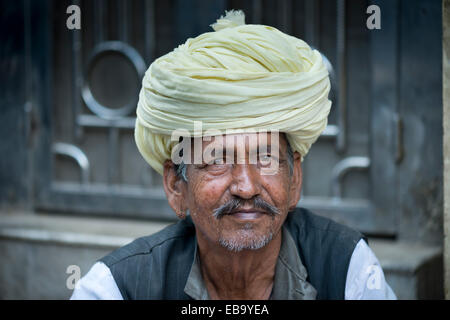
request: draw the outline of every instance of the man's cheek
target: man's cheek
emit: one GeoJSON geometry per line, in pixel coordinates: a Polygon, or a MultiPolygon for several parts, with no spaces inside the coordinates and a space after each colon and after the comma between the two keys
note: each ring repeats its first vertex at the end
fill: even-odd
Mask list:
{"type": "Polygon", "coordinates": [[[199,190],[193,195],[195,195],[194,206],[193,210],[195,210],[197,214],[199,214],[203,216],[207,216],[212,215],[213,210],[219,205],[215,205],[217,201],[211,192],[208,192],[208,190],[199,190]]]}

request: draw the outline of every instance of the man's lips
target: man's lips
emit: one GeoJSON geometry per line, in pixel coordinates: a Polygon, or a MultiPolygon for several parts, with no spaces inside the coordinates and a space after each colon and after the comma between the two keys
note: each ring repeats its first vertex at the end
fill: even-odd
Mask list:
{"type": "Polygon", "coordinates": [[[261,217],[266,214],[268,214],[266,212],[256,209],[239,209],[230,213],[229,215],[234,217],[235,218],[243,220],[252,220],[257,219],[261,217]]]}

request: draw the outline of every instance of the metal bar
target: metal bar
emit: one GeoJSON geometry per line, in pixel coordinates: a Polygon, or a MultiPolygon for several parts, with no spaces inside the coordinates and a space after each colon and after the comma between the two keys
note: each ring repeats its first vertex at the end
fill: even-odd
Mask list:
{"type": "MultiPolygon", "coordinates": [[[[26,169],[29,173],[33,172],[32,161],[32,154],[31,149],[33,146],[33,110],[35,106],[33,104],[34,99],[33,94],[33,75],[35,74],[33,68],[33,50],[32,35],[34,34],[32,31],[32,7],[31,0],[24,1],[24,34],[25,66],[25,102],[23,107],[24,109],[24,138],[25,136],[28,149],[26,155],[26,169]]],[[[28,210],[32,210],[33,199],[32,198],[34,186],[30,184],[26,189],[25,196],[26,194],[25,208],[28,210]]]]}
{"type": "Polygon", "coordinates": [[[395,232],[394,224],[381,227],[377,222],[378,218],[378,211],[369,200],[361,199],[334,199],[327,197],[320,197],[306,196],[301,198],[297,206],[307,208],[317,214],[331,219],[355,229],[367,235],[372,234],[391,236],[396,233],[395,232]]]}
{"type": "Polygon", "coordinates": [[[253,22],[255,24],[261,24],[262,22],[262,0],[253,0],[252,4],[253,22]]]}
{"type": "Polygon", "coordinates": [[[128,10],[128,6],[129,2],[126,0],[120,0],[117,4],[118,21],[119,25],[119,39],[124,42],[128,42],[128,17],[129,13],[128,10]]]}
{"type": "Polygon", "coordinates": [[[145,58],[148,65],[154,58],[154,54],[155,32],[155,28],[154,5],[154,0],[145,0],[144,9],[144,23],[145,53],[145,58]]]}
{"type": "Polygon", "coordinates": [[[402,46],[401,37],[401,24],[397,21],[401,21],[401,1],[384,0],[380,1],[371,0],[368,4],[376,4],[382,8],[383,33],[369,32],[370,38],[370,53],[371,89],[370,94],[371,98],[370,113],[370,140],[371,168],[369,174],[370,188],[371,186],[370,198],[377,210],[378,218],[377,224],[384,228],[393,227],[397,229],[402,205],[399,201],[399,168],[393,157],[393,143],[397,142],[393,138],[397,136],[397,131],[401,126],[401,119],[398,114],[399,108],[399,98],[401,90],[400,71],[400,51],[402,46]],[[390,186],[385,188],[379,186],[390,186]]]}
{"type": "Polygon", "coordinates": [[[280,25],[283,32],[290,34],[292,33],[292,4],[291,0],[283,0],[279,2],[279,3],[280,25]]]}
{"type": "Polygon", "coordinates": [[[307,0],[304,2],[305,20],[305,39],[308,44],[318,48],[318,40],[317,31],[318,19],[319,15],[318,14],[317,6],[318,0],[307,0]]]}
{"type": "Polygon", "coordinates": [[[88,184],[89,182],[90,170],[90,166],[88,158],[82,150],[76,146],[71,144],[65,143],[54,143],[52,147],[52,151],[54,154],[63,155],[72,158],[78,165],[81,170],[81,184],[88,184]]]}
{"type": "Polygon", "coordinates": [[[122,195],[128,198],[134,198],[138,199],[149,198],[161,200],[166,200],[166,196],[162,187],[144,188],[134,185],[129,185],[123,184],[113,187],[104,183],[92,183],[86,186],[80,186],[79,184],[71,182],[55,182],[52,186],[52,190],[70,194],[83,194],[97,196],[113,195],[115,197],[122,195]]]}
{"type": "Polygon", "coordinates": [[[147,189],[121,185],[115,186],[110,186],[103,184],[90,184],[85,186],[75,183],[52,183],[51,192],[40,194],[40,200],[37,204],[36,209],[41,210],[59,212],[76,212],[80,214],[85,214],[89,216],[98,215],[147,219],[159,219],[169,221],[176,221],[176,215],[170,207],[168,203],[162,188],[154,189],[147,189]]]}
{"type": "Polygon", "coordinates": [[[304,206],[310,208],[310,207],[319,208],[323,210],[335,211],[336,210],[348,211],[359,212],[365,212],[370,211],[372,207],[370,200],[362,199],[343,199],[338,202],[334,201],[333,199],[328,197],[312,196],[304,196],[299,202],[298,207],[304,206]]]}
{"type": "Polygon", "coordinates": [[[25,71],[25,97],[24,110],[25,114],[24,129],[25,129],[24,136],[27,137],[27,143],[28,147],[31,147],[31,141],[32,143],[31,134],[32,128],[31,128],[33,109],[33,96],[32,57],[32,41],[31,37],[32,33],[31,26],[31,0],[26,0],[28,1],[24,1],[24,37],[25,63],[24,67],[25,71]]]}
{"type": "Polygon", "coordinates": [[[345,12],[346,4],[346,0],[337,0],[337,6],[336,47],[338,88],[338,93],[336,98],[338,110],[338,117],[337,121],[339,129],[336,144],[337,151],[343,153],[346,148],[347,121],[346,120],[347,107],[346,86],[346,17],[345,12]]]}
{"type": "Polygon", "coordinates": [[[95,0],[94,5],[94,36],[95,44],[97,44],[101,42],[105,39],[105,32],[104,27],[105,21],[105,12],[107,9],[107,2],[103,0],[95,0]]]}
{"type": "MultiPolygon", "coordinates": [[[[72,79],[71,83],[72,99],[72,109],[73,129],[73,133],[75,140],[79,140],[82,135],[82,129],[78,125],[77,118],[81,111],[81,103],[80,96],[82,84],[81,59],[82,40],[80,31],[75,30],[71,32],[71,65],[72,79]]],[[[74,4],[79,6],[81,1],[75,0],[74,4]]]]}
{"type": "Polygon", "coordinates": [[[119,179],[118,169],[118,158],[119,154],[118,150],[119,134],[119,129],[115,127],[110,127],[108,134],[108,184],[117,184],[119,179]]]}
{"type": "Polygon", "coordinates": [[[342,180],[345,175],[349,172],[355,170],[361,170],[368,169],[370,165],[370,159],[367,157],[348,157],[338,162],[335,166],[332,171],[331,184],[332,192],[332,196],[334,199],[338,199],[342,198],[342,180]]]}
{"type": "Polygon", "coordinates": [[[90,115],[79,115],[78,118],[78,125],[85,127],[106,128],[115,127],[113,128],[128,129],[134,129],[136,119],[129,117],[124,117],[116,119],[104,119],[96,116],[90,115]]]}

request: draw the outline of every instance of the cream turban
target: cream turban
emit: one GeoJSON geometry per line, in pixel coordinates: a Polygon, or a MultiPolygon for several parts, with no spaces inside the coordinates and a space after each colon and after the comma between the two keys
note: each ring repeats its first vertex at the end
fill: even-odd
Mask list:
{"type": "Polygon", "coordinates": [[[286,34],[272,27],[261,25],[245,25],[242,11],[231,11],[212,25],[214,32],[207,32],[195,38],[191,38],[171,52],[157,59],[151,64],[144,77],[138,103],[135,139],[140,152],[148,163],[162,175],[164,161],[171,158],[171,150],[179,141],[171,141],[171,134],[175,129],[188,130],[194,137],[194,121],[202,121],[203,132],[210,129],[221,130],[233,129],[236,133],[248,130],[277,130],[285,133],[294,151],[298,151],[303,158],[326,126],[331,103],[328,99],[330,84],[327,70],[318,51],[310,48],[304,41],[286,34]]]}

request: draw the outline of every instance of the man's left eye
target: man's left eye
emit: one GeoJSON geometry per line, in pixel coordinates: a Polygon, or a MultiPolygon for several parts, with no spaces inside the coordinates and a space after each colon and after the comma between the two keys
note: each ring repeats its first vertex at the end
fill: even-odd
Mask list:
{"type": "Polygon", "coordinates": [[[259,156],[259,158],[258,162],[260,167],[268,167],[274,165],[274,164],[279,162],[279,161],[278,157],[271,154],[263,154],[259,156]]]}
{"type": "Polygon", "coordinates": [[[219,164],[224,164],[225,162],[223,158],[217,158],[213,160],[212,164],[221,165],[219,164]]]}
{"type": "Polygon", "coordinates": [[[260,161],[270,161],[272,157],[270,154],[263,154],[265,155],[260,155],[259,157],[260,161]]]}

